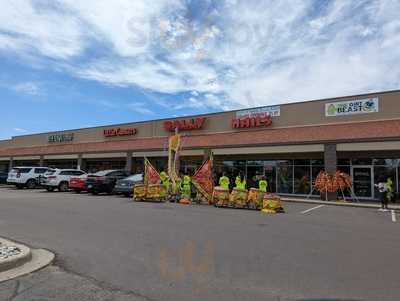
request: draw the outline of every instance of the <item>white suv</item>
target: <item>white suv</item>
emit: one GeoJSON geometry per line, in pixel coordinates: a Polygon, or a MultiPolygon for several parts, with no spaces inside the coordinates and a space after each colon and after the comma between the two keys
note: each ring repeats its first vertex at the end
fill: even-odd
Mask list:
{"type": "Polygon", "coordinates": [[[30,189],[36,188],[40,183],[40,179],[49,168],[43,167],[15,167],[8,173],[7,183],[15,185],[19,189],[26,187],[30,189]]]}
{"type": "Polygon", "coordinates": [[[52,169],[47,171],[41,179],[41,184],[47,191],[51,192],[57,189],[61,192],[66,192],[69,188],[69,182],[72,176],[73,177],[81,176],[86,174],[84,171],[71,169],[52,169]]]}

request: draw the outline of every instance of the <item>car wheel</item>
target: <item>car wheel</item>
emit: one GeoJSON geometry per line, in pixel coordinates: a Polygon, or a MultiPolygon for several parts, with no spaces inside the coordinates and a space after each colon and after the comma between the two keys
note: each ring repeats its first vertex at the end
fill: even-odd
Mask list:
{"type": "Polygon", "coordinates": [[[129,193],[124,193],[125,198],[126,197],[130,197],[132,195],[129,193]]]}
{"type": "Polygon", "coordinates": [[[48,187],[45,189],[49,192],[53,192],[54,190],[54,188],[52,187],[48,187]]]}
{"type": "Polygon", "coordinates": [[[98,195],[99,194],[98,191],[92,191],[92,195],[98,195]]]}
{"type": "Polygon", "coordinates": [[[60,192],[64,192],[68,191],[69,186],[67,182],[61,182],[59,185],[58,189],[60,192]]]}
{"type": "Polygon", "coordinates": [[[36,186],[36,181],[33,179],[31,179],[27,181],[26,186],[28,189],[34,189],[36,186]]]}
{"type": "Polygon", "coordinates": [[[79,189],[75,190],[75,193],[80,194],[81,192],[81,190],[77,190],[79,189]]]}

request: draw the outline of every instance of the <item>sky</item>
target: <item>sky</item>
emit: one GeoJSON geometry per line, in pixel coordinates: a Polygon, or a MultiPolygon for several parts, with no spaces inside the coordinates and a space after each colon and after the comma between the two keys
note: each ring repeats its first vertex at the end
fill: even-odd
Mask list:
{"type": "Polygon", "coordinates": [[[7,139],[17,135],[180,116],[330,97],[359,94],[400,88],[400,0],[394,0],[147,0],[0,0],[0,139],[7,139]]]}

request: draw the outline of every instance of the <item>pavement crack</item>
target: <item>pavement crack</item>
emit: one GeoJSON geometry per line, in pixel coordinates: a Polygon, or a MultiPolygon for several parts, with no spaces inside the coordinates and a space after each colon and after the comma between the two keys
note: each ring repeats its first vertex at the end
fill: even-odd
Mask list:
{"type": "Polygon", "coordinates": [[[10,297],[9,300],[11,301],[15,299],[18,295],[19,294],[20,282],[19,280],[15,280],[15,285],[13,293],[10,297]]]}

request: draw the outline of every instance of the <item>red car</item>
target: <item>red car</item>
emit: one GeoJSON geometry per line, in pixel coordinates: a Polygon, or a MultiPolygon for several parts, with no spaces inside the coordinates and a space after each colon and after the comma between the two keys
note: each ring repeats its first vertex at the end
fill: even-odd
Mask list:
{"type": "Polygon", "coordinates": [[[81,175],[83,176],[75,177],[71,177],[69,183],[69,188],[73,190],[77,193],[81,193],[81,192],[86,190],[86,185],[87,175],[81,175]]]}

